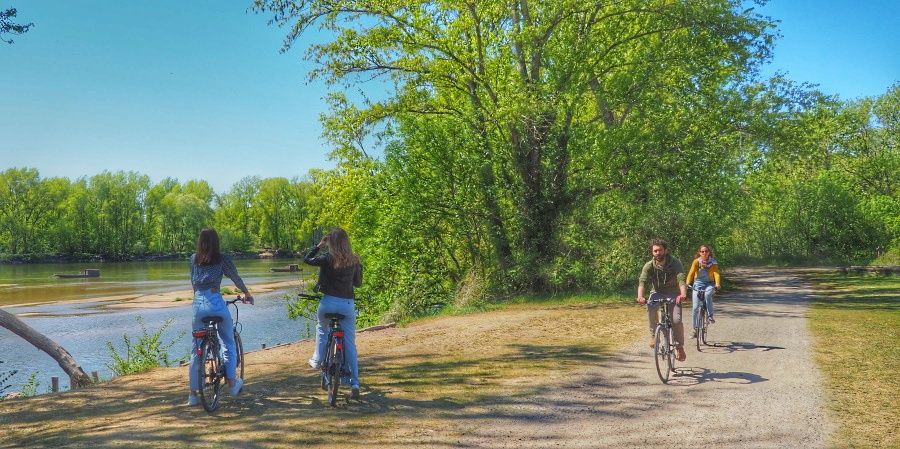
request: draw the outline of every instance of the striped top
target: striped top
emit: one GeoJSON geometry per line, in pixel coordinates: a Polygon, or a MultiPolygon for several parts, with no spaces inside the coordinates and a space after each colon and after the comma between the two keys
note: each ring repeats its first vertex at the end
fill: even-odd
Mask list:
{"type": "Polygon", "coordinates": [[[221,263],[215,265],[201,266],[195,263],[196,254],[192,254],[190,258],[190,264],[191,280],[194,291],[212,289],[219,290],[223,276],[226,276],[232,280],[235,286],[245,293],[249,293],[243,281],[239,275],[231,258],[223,254],[221,263]]]}

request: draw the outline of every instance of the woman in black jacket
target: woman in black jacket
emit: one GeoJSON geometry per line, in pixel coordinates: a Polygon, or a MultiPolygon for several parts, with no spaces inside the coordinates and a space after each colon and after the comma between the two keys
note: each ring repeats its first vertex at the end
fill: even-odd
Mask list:
{"type": "Polygon", "coordinates": [[[348,235],[343,229],[337,228],[325,235],[316,247],[312,248],[304,257],[304,261],[308,264],[319,267],[319,288],[324,296],[320,301],[317,313],[318,320],[316,338],[316,349],[308,364],[314,368],[318,368],[322,362],[327,340],[326,332],[329,321],[324,315],[328,313],[338,313],[346,317],[339,322],[344,333],[345,356],[350,370],[351,398],[357,399],[359,395],[358,359],[355,341],[355,319],[357,314],[354,303],[354,288],[362,285],[362,268],[359,257],[352,251],[348,235]],[[327,247],[327,252],[319,253],[323,247],[327,247]]]}

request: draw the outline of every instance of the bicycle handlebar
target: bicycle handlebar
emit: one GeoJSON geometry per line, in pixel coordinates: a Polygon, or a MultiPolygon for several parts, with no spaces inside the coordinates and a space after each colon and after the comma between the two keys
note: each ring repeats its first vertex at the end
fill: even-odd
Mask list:
{"type": "MultiPolygon", "coordinates": [[[[243,303],[248,303],[244,300],[247,299],[243,296],[239,295],[233,300],[227,300],[225,301],[227,305],[234,305],[239,301],[243,303]]],[[[254,300],[252,298],[249,302],[249,304],[253,305],[254,304],[254,300]]]]}
{"type": "Polygon", "coordinates": [[[646,304],[659,303],[665,302],[670,303],[676,303],[676,298],[666,298],[652,299],[648,298],[646,302],[648,303],[646,304]]]}

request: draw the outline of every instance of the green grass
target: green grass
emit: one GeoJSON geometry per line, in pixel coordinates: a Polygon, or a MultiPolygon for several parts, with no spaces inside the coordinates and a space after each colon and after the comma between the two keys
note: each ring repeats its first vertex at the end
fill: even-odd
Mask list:
{"type": "Polygon", "coordinates": [[[538,304],[543,305],[585,304],[627,304],[634,301],[634,294],[623,291],[614,293],[592,293],[588,292],[580,293],[544,294],[519,295],[504,299],[496,299],[492,301],[484,301],[464,306],[449,305],[441,309],[434,314],[409,320],[410,321],[430,316],[455,316],[466,315],[503,309],[510,306],[538,304]]]}
{"type": "Polygon", "coordinates": [[[816,285],[818,296],[810,310],[810,324],[816,340],[815,348],[817,361],[825,373],[829,406],[838,425],[838,433],[834,443],[839,447],[900,447],[900,435],[894,429],[900,418],[900,358],[900,276],[845,275],[822,272],[806,276],[816,285]]]}

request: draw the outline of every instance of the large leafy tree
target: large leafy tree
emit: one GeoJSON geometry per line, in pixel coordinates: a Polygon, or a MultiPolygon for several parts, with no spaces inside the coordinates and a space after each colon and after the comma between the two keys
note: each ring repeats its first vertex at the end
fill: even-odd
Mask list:
{"type": "MultiPolygon", "coordinates": [[[[256,7],[273,15],[273,23],[290,26],[286,48],[313,26],[328,30],[335,38],[309,47],[308,57],[320,64],[312,74],[342,87],[381,77],[390,88],[386,99],[353,103],[339,93],[332,98],[335,113],[324,122],[338,158],[351,163],[368,155],[357,147],[365,136],[388,144],[387,159],[393,159],[399,182],[384,188],[406,188],[404,175],[434,179],[433,183],[416,187],[415,213],[438,217],[472,215],[478,225],[463,225],[484,233],[478,240],[488,263],[520,289],[543,290],[550,279],[545,269],[565,248],[565,229],[580,227],[575,216],[584,214],[587,207],[606,197],[606,208],[636,200],[647,206],[666,206],[665,201],[650,201],[668,188],[652,178],[674,179],[683,185],[691,182],[673,169],[673,165],[714,160],[710,153],[724,149],[722,135],[738,128],[736,124],[716,119],[704,111],[723,109],[730,99],[724,94],[769,53],[771,23],[735,1],[478,1],[258,0],[256,7]],[[420,162],[442,161],[442,167],[420,162]],[[478,188],[461,189],[462,182],[478,188]]],[[[445,257],[474,246],[471,238],[442,251],[445,257]]],[[[429,235],[451,238],[453,233],[432,231],[429,235]]],[[[620,236],[622,231],[603,229],[603,234],[620,236]]]]}

